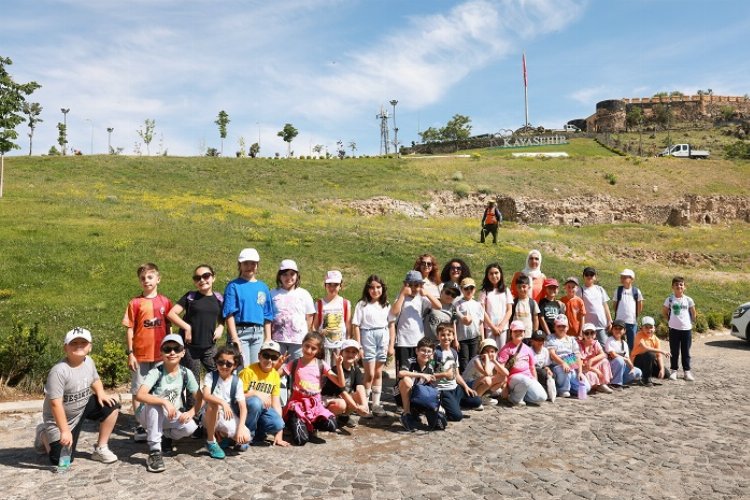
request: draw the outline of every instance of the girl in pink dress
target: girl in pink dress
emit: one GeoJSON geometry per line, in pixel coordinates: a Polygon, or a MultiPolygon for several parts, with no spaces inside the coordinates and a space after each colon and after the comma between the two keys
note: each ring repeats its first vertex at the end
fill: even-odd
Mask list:
{"type": "Polygon", "coordinates": [[[597,330],[593,324],[587,323],[583,327],[582,337],[578,340],[580,348],[580,355],[583,373],[589,381],[591,385],[592,391],[598,391],[606,393],[613,393],[612,389],[608,385],[612,378],[612,371],[606,354],[599,343],[596,339],[597,330]]]}

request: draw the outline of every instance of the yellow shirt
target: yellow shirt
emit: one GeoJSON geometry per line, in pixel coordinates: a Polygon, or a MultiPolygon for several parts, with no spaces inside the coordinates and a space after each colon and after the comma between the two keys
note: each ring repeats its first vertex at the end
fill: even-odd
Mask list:
{"type": "Polygon", "coordinates": [[[261,368],[259,363],[255,363],[245,368],[238,375],[243,384],[243,388],[244,392],[251,390],[275,396],[280,396],[280,377],[277,371],[273,368],[268,372],[264,372],[261,368]]]}

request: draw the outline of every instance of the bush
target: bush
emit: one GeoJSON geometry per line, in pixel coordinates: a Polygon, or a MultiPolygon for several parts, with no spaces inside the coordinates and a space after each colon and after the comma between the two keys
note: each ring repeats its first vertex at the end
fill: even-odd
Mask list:
{"type": "Polygon", "coordinates": [[[451,179],[454,181],[462,181],[464,177],[462,173],[463,172],[458,171],[453,173],[451,179]]]}
{"type": "Polygon", "coordinates": [[[725,328],[730,329],[731,329],[732,314],[731,310],[730,312],[725,312],[722,319],[723,319],[722,323],[725,328]]]}
{"type": "Polygon", "coordinates": [[[20,321],[15,320],[10,333],[0,332],[0,384],[16,386],[25,380],[25,385],[29,387],[43,385],[47,373],[54,362],[50,346],[50,339],[39,330],[38,324],[28,327],[20,321]]]}
{"type": "Polygon", "coordinates": [[[656,326],[656,330],[655,332],[656,336],[663,339],[667,339],[669,331],[668,327],[666,323],[660,323],[656,326]]]}
{"type": "Polygon", "coordinates": [[[705,333],[708,329],[708,322],[705,315],[699,313],[696,318],[695,323],[695,331],[698,333],[705,333]]]}
{"type": "Polygon", "coordinates": [[[711,312],[706,315],[707,325],[710,330],[716,330],[722,327],[724,318],[722,312],[711,312]]]}
{"type": "Polygon", "coordinates": [[[481,155],[478,153],[472,153],[470,156],[471,160],[477,161],[481,159],[481,155]]]}
{"type": "MultiPolygon", "coordinates": [[[[114,340],[109,340],[104,342],[100,349],[94,349],[99,351],[91,355],[96,365],[97,371],[105,387],[115,387],[121,383],[126,382],[129,378],[129,370],[127,364],[127,360],[122,343],[114,340]]],[[[98,345],[94,344],[95,348],[98,345]]]]}
{"type": "Polygon", "coordinates": [[[611,185],[615,185],[617,182],[616,176],[612,173],[606,173],[604,176],[604,177],[608,182],[611,185]]]}
{"type": "Polygon", "coordinates": [[[460,198],[467,198],[469,195],[471,190],[470,186],[464,183],[458,183],[454,188],[454,193],[460,198]]]}

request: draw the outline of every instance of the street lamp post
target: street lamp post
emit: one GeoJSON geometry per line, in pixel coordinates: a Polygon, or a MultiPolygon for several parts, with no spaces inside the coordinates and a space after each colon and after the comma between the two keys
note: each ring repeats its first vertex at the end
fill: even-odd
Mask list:
{"type": "Polygon", "coordinates": [[[113,127],[109,127],[106,129],[108,133],[108,154],[111,154],[112,150],[111,143],[111,135],[114,130],[114,128],[113,127]]]}
{"type": "Polygon", "coordinates": [[[389,102],[391,103],[393,110],[393,115],[394,137],[394,147],[397,157],[401,156],[400,155],[400,151],[398,145],[398,129],[396,123],[396,113],[395,109],[398,101],[394,99],[389,102]]]}
{"type": "Polygon", "coordinates": [[[63,113],[64,117],[64,135],[62,149],[62,154],[66,156],[67,144],[67,115],[70,110],[70,108],[61,108],[61,112],[63,113]]]}

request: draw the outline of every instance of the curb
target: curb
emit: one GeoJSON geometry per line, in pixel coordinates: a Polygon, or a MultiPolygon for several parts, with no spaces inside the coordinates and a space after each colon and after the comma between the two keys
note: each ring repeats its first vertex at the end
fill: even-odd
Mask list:
{"type": "MultiPolygon", "coordinates": [[[[4,402],[0,403],[0,414],[25,413],[34,413],[42,411],[43,399],[39,399],[37,400],[25,400],[4,402]]],[[[132,395],[129,393],[120,393],[115,395],[118,396],[120,404],[129,403],[132,399],[132,395]]]]}

